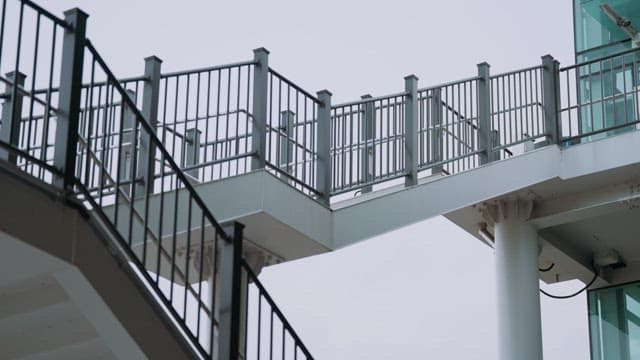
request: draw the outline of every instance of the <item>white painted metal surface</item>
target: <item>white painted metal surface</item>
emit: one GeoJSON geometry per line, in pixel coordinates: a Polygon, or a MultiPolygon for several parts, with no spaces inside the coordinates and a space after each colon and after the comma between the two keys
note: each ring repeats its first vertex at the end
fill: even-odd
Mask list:
{"type": "Polygon", "coordinates": [[[495,227],[495,252],[499,351],[500,360],[542,360],[542,340],[538,275],[538,236],[535,228],[527,222],[533,207],[533,201],[513,198],[499,201],[493,211],[497,216],[495,227]]]}

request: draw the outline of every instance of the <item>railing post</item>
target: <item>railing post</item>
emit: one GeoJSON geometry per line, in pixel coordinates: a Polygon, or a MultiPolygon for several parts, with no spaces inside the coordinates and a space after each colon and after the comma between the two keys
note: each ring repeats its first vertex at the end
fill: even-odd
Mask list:
{"type": "MultiPolygon", "coordinates": [[[[360,137],[365,144],[361,151],[361,160],[360,173],[362,174],[365,185],[373,182],[373,172],[374,168],[373,157],[373,152],[375,149],[373,143],[375,131],[374,127],[375,125],[375,119],[374,102],[368,102],[363,104],[361,110],[364,114],[360,137]]],[[[361,193],[367,193],[372,191],[372,185],[366,185],[361,188],[361,193]]],[[[360,98],[364,100],[372,98],[371,94],[366,94],[360,98]]]]}
{"type": "Polygon", "coordinates": [[[320,103],[318,109],[317,151],[316,188],[321,193],[323,203],[329,204],[330,199],[332,178],[331,145],[331,98],[332,94],[327,90],[322,90],[316,93],[320,103]]]}
{"type": "Polygon", "coordinates": [[[547,134],[547,139],[550,144],[560,144],[560,129],[558,115],[558,106],[560,102],[559,95],[560,97],[559,86],[559,62],[554,59],[551,55],[546,55],[542,57],[543,72],[542,77],[543,88],[542,86],[543,98],[543,102],[545,125],[545,130],[547,134]]]}
{"type": "Polygon", "coordinates": [[[490,66],[488,63],[484,62],[477,65],[478,73],[478,90],[477,94],[478,98],[478,134],[479,150],[482,150],[479,156],[481,165],[486,164],[495,160],[495,151],[493,146],[494,142],[494,136],[492,132],[491,119],[491,107],[490,66]]]}
{"type": "MultiPolygon", "coordinates": [[[[155,56],[145,57],[145,67],[144,74],[145,78],[142,97],[142,106],[141,113],[149,124],[154,134],[157,130],[157,125],[161,68],[162,60],[155,56]]],[[[136,177],[142,179],[142,183],[136,183],[136,194],[142,195],[153,193],[154,182],[155,156],[155,146],[150,140],[150,136],[141,130],[140,137],[138,167],[136,177]]]]}
{"type": "Polygon", "coordinates": [[[237,222],[234,222],[224,227],[230,241],[221,241],[220,254],[220,287],[218,292],[219,296],[219,330],[218,355],[217,359],[222,360],[230,359],[231,360],[239,359],[239,353],[244,340],[240,338],[245,334],[242,330],[241,323],[242,309],[245,305],[242,300],[242,278],[243,278],[241,262],[242,257],[243,225],[237,222]]]}
{"type": "Polygon", "coordinates": [[[65,22],[71,26],[72,30],[64,29],[62,49],[60,84],[57,122],[56,126],[54,156],[54,166],[62,172],[63,179],[55,178],[54,185],[70,191],[75,181],[75,175],[80,111],[85,41],[86,35],[86,22],[88,15],[78,8],[74,8],[65,12],[65,22]]]}
{"type": "MultiPolygon", "coordinates": [[[[6,84],[5,100],[2,106],[2,125],[0,128],[0,140],[17,148],[19,145],[21,116],[22,112],[23,96],[17,89],[24,86],[26,75],[20,72],[13,71],[6,74],[6,78],[14,84],[6,84]]],[[[0,147],[0,159],[8,161],[15,164],[17,161],[17,155],[7,149],[0,147]]]]}
{"type": "Polygon", "coordinates": [[[253,82],[252,137],[252,148],[255,153],[252,159],[252,170],[261,169],[265,167],[266,159],[266,143],[267,109],[268,87],[268,78],[269,70],[268,59],[269,51],[264,48],[259,48],[254,50],[254,59],[256,63],[254,67],[253,82]]]}
{"type": "MultiPolygon", "coordinates": [[[[120,166],[118,174],[121,182],[125,182],[130,181],[131,183],[122,186],[127,194],[131,193],[132,186],[135,182],[134,175],[135,169],[133,169],[133,156],[135,156],[135,149],[133,148],[134,140],[134,129],[133,127],[137,125],[134,112],[129,107],[125,105],[124,98],[122,102],[123,109],[122,130],[121,128],[122,144],[119,154],[119,162],[120,166]]],[[[135,104],[136,93],[133,90],[127,89],[126,94],[131,100],[135,104]]]]}
{"type": "MultiPolygon", "coordinates": [[[[441,88],[434,88],[431,92],[430,104],[431,134],[431,150],[430,152],[432,157],[431,161],[434,163],[440,163],[443,159],[443,140],[442,115],[443,117],[442,111],[441,88]]],[[[432,167],[432,174],[441,173],[443,170],[443,164],[432,167]]]]}
{"type": "MultiPolygon", "coordinates": [[[[188,167],[193,166],[199,164],[201,141],[200,142],[201,135],[201,131],[196,128],[186,129],[185,133],[186,151],[185,166],[188,167]]],[[[195,168],[197,169],[187,170],[186,173],[195,179],[199,179],[199,168],[195,168]]]]}
{"type": "Polygon", "coordinates": [[[294,111],[286,110],[280,114],[280,124],[279,129],[282,134],[280,135],[279,164],[279,168],[289,174],[291,174],[291,163],[293,159],[293,142],[291,139],[295,115],[294,111]]]}
{"type": "Polygon", "coordinates": [[[405,174],[405,186],[417,185],[418,151],[418,123],[419,119],[418,110],[418,78],[414,75],[405,76],[405,90],[408,94],[405,101],[405,174]]]}

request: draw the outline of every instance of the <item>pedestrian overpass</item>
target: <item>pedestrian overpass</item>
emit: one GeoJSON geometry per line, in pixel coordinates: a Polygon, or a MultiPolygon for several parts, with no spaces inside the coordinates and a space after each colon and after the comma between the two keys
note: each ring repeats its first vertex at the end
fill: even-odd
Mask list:
{"type": "MultiPolygon", "coordinates": [[[[640,136],[638,130],[638,53],[635,47],[594,54],[582,49],[576,65],[562,66],[548,54],[529,68],[493,75],[487,63],[479,64],[470,78],[423,87],[415,75],[406,76],[399,92],[335,105],[328,89],[312,93],[269,66],[269,51],[260,47],[248,61],[166,74],[158,57],[146,58],[140,76],[116,77],[86,34],[87,15],[77,8],[66,12],[62,20],[30,0],[11,0],[3,3],[0,31],[0,80],[4,85],[0,138],[0,236],[2,243],[0,290],[0,348],[13,359],[68,358],[99,355],[108,358],[179,358],[250,359],[273,355],[286,359],[312,358],[313,338],[302,341],[257,277],[265,266],[332,251],[441,214],[496,251],[500,350],[502,359],[541,359],[539,278],[550,284],[579,278],[589,289],[593,360],[608,354],[634,354],[634,301],[640,301],[640,291],[627,284],[639,280],[640,249],[634,241],[640,229],[640,136]]],[[[616,32],[596,6],[575,5],[616,32]]],[[[609,8],[635,15],[635,8],[611,2],[609,8]]]]}

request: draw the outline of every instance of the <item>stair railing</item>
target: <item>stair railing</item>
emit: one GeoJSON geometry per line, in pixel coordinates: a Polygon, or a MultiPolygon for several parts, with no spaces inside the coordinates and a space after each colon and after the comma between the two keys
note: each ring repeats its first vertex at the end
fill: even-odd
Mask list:
{"type": "MultiPolygon", "coordinates": [[[[76,8],[65,13],[65,19],[61,20],[29,0],[10,2],[3,0],[0,24],[0,70],[11,69],[0,81],[6,85],[0,128],[0,156],[3,166],[13,167],[57,188],[68,197],[79,200],[115,241],[116,246],[134,269],[150,294],[165,309],[160,315],[184,335],[181,339],[196,358],[235,359],[246,358],[246,350],[242,345],[241,316],[246,305],[242,300],[242,226],[237,223],[220,226],[193,186],[198,180],[166,149],[150,120],[158,108],[159,61],[150,58],[145,78],[117,79],[93,45],[85,36],[86,14],[76,8]],[[142,86],[142,110],[137,109],[135,89],[142,86]],[[8,34],[18,34],[15,43],[7,39],[8,34]]],[[[264,290],[257,278],[251,278],[254,284],[264,290]]]]}

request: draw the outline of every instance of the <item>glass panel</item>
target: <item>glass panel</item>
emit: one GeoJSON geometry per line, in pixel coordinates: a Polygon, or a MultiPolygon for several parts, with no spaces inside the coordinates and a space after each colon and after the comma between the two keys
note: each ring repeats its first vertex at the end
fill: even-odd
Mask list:
{"type": "MultiPolygon", "coordinates": [[[[580,67],[578,82],[578,98],[580,103],[579,116],[580,133],[599,132],[596,134],[583,138],[581,142],[587,142],[635,129],[635,125],[619,127],[637,120],[637,99],[638,65],[640,61],[639,51],[610,58],[580,67]],[[618,127],[608,131],[601,130],[618,127]]],[[[605,4],[621,17],[631,21],[631,26],[640,30],[640,0],[574,0],[574,21],[576,60],[579,63],[612,55],[631,48],[632,44],[630,36],[617,25],[604,11],[600,6],[605,4]]]]}
{"type": "Polygon", "coordinates": [[[590,291],[588,297],[591,350],[591,360],[603,360],[618,359],[623,360],[640,359],[640,282],[636,283],[590,291]]]}
{"type": "Polygon", "coordinates": [[[574,0],[574,24],[576,59],[579,63],[591,59],[608,55],[627,49],[631,48],[631,43],[629,35],[619,26],[602,10],[601,5],[606,4],[621,17],[631,21],[631,26],[640,31],[640,2],[636,0],[574,0]]]}

